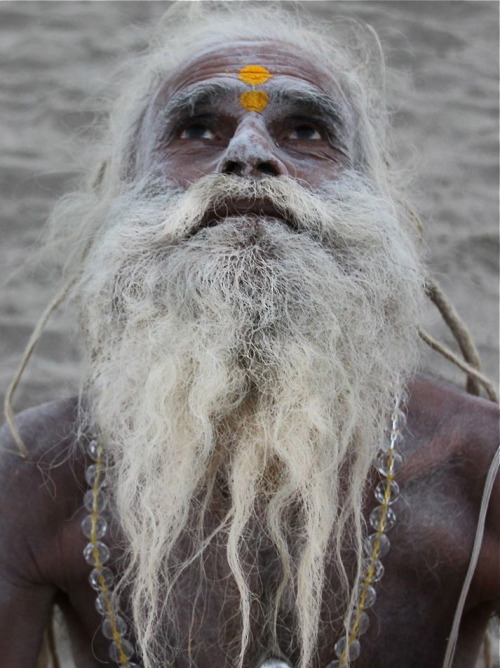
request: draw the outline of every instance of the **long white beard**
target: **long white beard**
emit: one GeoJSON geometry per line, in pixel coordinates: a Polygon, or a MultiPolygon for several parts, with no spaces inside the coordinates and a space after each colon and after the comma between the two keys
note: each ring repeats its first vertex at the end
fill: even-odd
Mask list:
{"type": "Polygon", "coordinates": [[[272,178],[257,182],[222,176],[204,178],[184,194],[171,187],[164,196],[144,188],[118,199],[89,255],[79,291],[82,318],[90,359],[87,382],[93,414],[115,465],[111,472],[114,501],[127,546],[128,566],[122,584],[130,589],[135,630],[145,667],[165,665],[174,644],[164,631],[175,618],[172,589],[183,565],[174,559],[179,539],[191,528],[194,562],[208,546],[198,529],[221,474],[229,490],[230,507],[218,530],[227,550],[227,561],[240,595],[241,635],[236,663],[241,667],[250,636],[250,592],[242,557],[259,504],[260,530],[278,551],[281,579],[265,617],[277,651],[276,621],[286,607],[292,610],[303,668],[311,663],[318,632],[321,600],[326,588],[325,562],[331,559],[339,577],[345,607],[351,591],[339,551],[348,542],[361,555],[363,491],[370,467],[383,439],[387,413],[397,377],[404,379],[414,365],[415,331],[420,309],[422,274],[409,234],[403,229],[386,199],[373,193],[358,175],[349,175],[321,193],[311,193],[289,178],[272,178]],[[234,217],[193,234],[205,211],[226,199],[266,197],[293,214],[297,231],[276,220],[234,217]]]}

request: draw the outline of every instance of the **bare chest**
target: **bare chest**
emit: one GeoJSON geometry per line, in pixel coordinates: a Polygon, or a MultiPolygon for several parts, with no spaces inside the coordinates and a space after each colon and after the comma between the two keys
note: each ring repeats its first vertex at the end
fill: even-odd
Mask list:
{"type": "MultiPolygon", "coordinates": [[[[384,576],[376,585],[376,601],[367,611],[369,623],[367,630],[360,636],[361,653],[355,664],[359,668],[439,667],[442,662],[457,600],[466,569],[474,518],[462,517],[455,525],[450,523],[443,500],[437,505],[438,488],[430,485],[424,502],[419,488],[410,485],[397,507],[398,523],[390,533],[391,549],[384,559],[384,576]],[[438,507],[444,512],[431,512],[438,507]]],[[[224,549],[215,545],[208,549],[202,564],[196,563],[185,570],[177,582],[174,594],[175,619],[168,629],[170,644],[176,648],[168,664],[175,668],[225,666],[236,666],[242,629],[237,585],[230,576],[224,549]]],[[[243,668],[256,668],[267,658],[276,654],[275,645],[269,631],[268,602],[275,590],[278,577],[277,557],[273,550],[260,546],[255,552],[248,579],[252,593],[249,638],[243,668]]],[[[107,659],[110,643],[100,628],[102,620],[95,609],[95,593],[88,583],[89,568],[82,557],[74,585],[64,603],[82,666],[98,665],[93,657],[107,659]]],[[[326,668],[336,657],[334,648],[342,633],[344,608],[336,593],[338,585],[332,575],[324,598],[316,654],[312,668],[326,668]]],[[[472,666],[483,632],[488,612],[479,608],[464,618],[463,633],[469,640],[459,649],[456,666],[472,666]]],[[[291,666],[299,665],[298,639],[292,631],[293,621],[285,613],[278,621],[278,639],[282,654],[291,666]]],[[[123,613],[125,617],[130,614],[125,600],[123,613]]],[[[86,543],[82,537],[80,548],[86,543]]]]}

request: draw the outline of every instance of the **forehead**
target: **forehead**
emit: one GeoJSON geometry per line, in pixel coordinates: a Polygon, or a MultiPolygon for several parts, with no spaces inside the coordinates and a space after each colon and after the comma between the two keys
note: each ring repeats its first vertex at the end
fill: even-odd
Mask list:
{"type": "MultiPolygon", "coordinates": [[[[287,80],[290,84],[305,83],[327,94],[340,93],[333,75],[309,54],[284,43],[274,42],[234,41],[221,46],[211,46],[199,52],[174,71],[163,84],[158,95],[164,100],[184,89],[197,83],[215,79],[222,82],[239,82],[245,87],[245,79],[241,80],[239,75],[242,69],[254,65],[266,69],[271,76],[267,81],[258,84],[258,88],[265,88],[275,82],[286,84],[287,80]]],[[[247,87],[250,82],[246,80],[247,87]]]]}

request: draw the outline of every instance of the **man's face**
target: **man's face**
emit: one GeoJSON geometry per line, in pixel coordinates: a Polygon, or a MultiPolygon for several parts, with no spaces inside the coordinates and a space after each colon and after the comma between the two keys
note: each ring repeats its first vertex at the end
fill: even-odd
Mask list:
{"type": "Polygon", "coordinates": [[[288,176],[302,181],[304,185],[316,188],[333,179],[350,166],[352,135],[348,105],[331,75],[318,64],[286,45],[268,42],[256,43],[246,41],[230,43],[201,53],[189,61],[166,80],[152,101],[144,119],[142,133],[154,133],[154,142],[138,138],[151,146],[145,156],[146,166],[174,181],[183,188],[187,188],[203,176],[211,174],[230,174],[253,179],[268,176],[288,176]]]}

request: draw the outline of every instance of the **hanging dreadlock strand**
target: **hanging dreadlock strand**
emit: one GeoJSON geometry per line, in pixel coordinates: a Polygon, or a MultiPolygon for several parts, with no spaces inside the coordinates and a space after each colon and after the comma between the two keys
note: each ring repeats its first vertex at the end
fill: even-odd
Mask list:
{"type": "MultiPolygon", "coordinates": [[[[432,277],[427,277],[425,289],[428,296],[438,309],[445,322],[455,338],[465,360],[469,366],[479,371],[481,370],[481,364],[479,354],[468,329],[451,302],[437,282],[432,277]]],[[[480,385],[476,377],[467,370],[467,381],[466,388],[469,393],[474,395],[479,396],[480,392],[480,385]]]]}
{"type": "Polygon", "coordinates": [[[52,668],[61,668],[61,664],[59,659],[59,655],[57,650],[56,635],[56,630],[55,607],[53,605],[47,634],[48,648],[49,655],[52,663],[52,668]]]}
{"type": "Polygon", "coordinates": [[[37,344],[41,337],[48,321],[51,315],[66,298],[76,279],[72,279],[66,283],[62,289],[49,303],[37,322],[24,351],[20,364],[7,390],[4,403],[4,413],[6,422],[12,434],[18,449],[18,453],[23,459],[27,458],[28,453],[25,445],[20,435],[14,419],[13,404],[14,396],[22,376],[37,344]]]}
{"type": "MultiPolygon", "coordinates": [[[[490,400],[498,403],[499,399],[495,389],[493,385],[486,376],[466,362],[457,357],[451,350],[439,342],[426,332],[419,327],[418,332],[420,337],[427,345],[461,369],[480,386],[482,385],[490,400]]],[[[471,393],[478,395],[479,393],[471,393]]]]}

